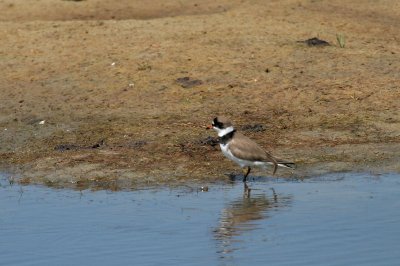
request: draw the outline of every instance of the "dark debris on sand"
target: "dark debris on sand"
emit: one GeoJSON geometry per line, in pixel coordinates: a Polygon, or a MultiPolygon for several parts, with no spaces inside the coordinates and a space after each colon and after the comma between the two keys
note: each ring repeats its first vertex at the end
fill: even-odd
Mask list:
{"type": "Polygon", "coordinates": [[[302,41],[297,41],[300,43],[304,43],[308,45],[309,46],[330,46],[329,42],[328,42],[324,40],[319,39],[315,37],[313,38],[312,38],[302,41]]]}
{"type": "Polygon", "coordinates": [[[254,132],[262,132],[266,130],[265,126],[264,126],[261,124],[248,124],[241,127],[242,132],[243,131],[254,132]]]}
{"type": "Polygon", "coordinates": [[[177,78],[176,81],[181,87],[186,88],[190,88],[204,84],[202,83],[204,82],[198,79],[193,79],[189,77],[183,77],[181,78],[177,78]]]}
{"type": "Polygon", "coordinates": [[[83,146],[74,144],[60,144],[55,146],[54,149],[54,150],[62,152],[66,151],[75,150],[92,149],[96,149],[100,148],[105,145],[105,140],[103,139],[99,141],[92,145],[87,146],[83,146]]]}

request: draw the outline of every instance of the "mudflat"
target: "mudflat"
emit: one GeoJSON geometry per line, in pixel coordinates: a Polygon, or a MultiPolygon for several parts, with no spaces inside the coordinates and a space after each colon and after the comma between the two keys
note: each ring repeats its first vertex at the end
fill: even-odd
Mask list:
{"type": "MultiPolygon", "coordinates": [[[[326,172],[356,170],[383,172],[400,170],[400,2],[387,0],[377,1],[312,0],[252,1],[227,0],[211,1],[174,0],[168,1],[116,1],[0,0],[0,7],[0,156],[3,168],[14,173],[22,183],[39,183],[85,187],[128,185],[132,186],[184,181],[226,180],[229,173],[241,171],[236,165],[224,158],[215,142],[215,133],[204,129],[217,114],[230,117],[239,129],[278,157],[295,161],[299,167],[295,172],[279,171],[277,176],[292,176],[299,177],[326,172]]],[[[271,173],[258,170],[254,175],[266,175],[271,173]]]]}

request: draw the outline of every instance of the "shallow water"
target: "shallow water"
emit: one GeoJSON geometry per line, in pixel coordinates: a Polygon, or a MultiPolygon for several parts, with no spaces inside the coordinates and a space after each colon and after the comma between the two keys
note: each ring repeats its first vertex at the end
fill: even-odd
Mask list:
{"type": "Polygon", "coordinates": [[[97,191],[79,191],[32,186],[10,185],[5,175],[0,180],[0,265],[268,265],[400,265],[400,175],[390,174],[375,176],[364,174],[334,174],[301,181],[296,180],[266,179],[249,183],[251,190],[249,197],[245,192],[242,182],[210,185],[208,192],[201,192],[184,187],[172,189],[155,189],[119,192],[97,191]]]}

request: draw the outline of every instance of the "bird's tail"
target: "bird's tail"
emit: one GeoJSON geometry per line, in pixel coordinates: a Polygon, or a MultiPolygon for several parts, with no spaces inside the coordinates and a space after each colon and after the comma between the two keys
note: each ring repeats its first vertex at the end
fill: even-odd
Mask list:
{"type": "Polygon", "coordinates": [[[286,161],[278,160],[277,163],[278,166],[286,168],[294,169],[296,168],[296,164],[295,163],[286,161]]]}

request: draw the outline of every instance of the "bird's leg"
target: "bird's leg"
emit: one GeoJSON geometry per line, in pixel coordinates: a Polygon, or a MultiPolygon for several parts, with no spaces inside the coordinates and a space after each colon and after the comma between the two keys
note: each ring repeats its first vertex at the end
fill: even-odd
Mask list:
{"type": "Polygon", "coordinates": [[[273,168],[274,166],[273,170],[273,174],[274,176],[277,170],[278,166],[278,165],[276,161],[277,160],[273,160],[273,168]]]}
{"type": "Polygon", "coordinates": [[[246,173],[244,175],[243,182],[246,182],[247,177],[249,174],[251,170],[252,169],[248,166],[246,173]]]}

